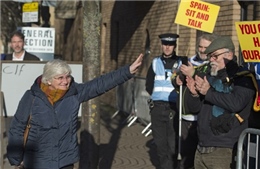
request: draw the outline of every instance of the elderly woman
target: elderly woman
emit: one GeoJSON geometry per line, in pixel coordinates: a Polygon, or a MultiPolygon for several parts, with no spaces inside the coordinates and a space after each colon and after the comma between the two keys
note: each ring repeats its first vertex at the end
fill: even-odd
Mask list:
{"type": "Polygon", "coordinates": [[[142,62],[143,55],[141,53],[138,58],[129,66],[125,66],[119,69],[85,83],[80,84],[76,83],[71,75],[71,69],[65,61],[59,60],[48,61],[44,67],[43,74],[36,79],[30,90],[26,91],[19,104],[16,112],[12,120],[8,137],[7,155],[11,165],[19,166],[23,160],[24,168],[29,169],[73,169],[73,164],[79,160],[79,148],[77,138],[77,121],[80,104],[100,95],[132,78],[137,71],[142,62]],[[26,144],[24,147],[23,134],[29,118],[31,127],[26,144]]]}

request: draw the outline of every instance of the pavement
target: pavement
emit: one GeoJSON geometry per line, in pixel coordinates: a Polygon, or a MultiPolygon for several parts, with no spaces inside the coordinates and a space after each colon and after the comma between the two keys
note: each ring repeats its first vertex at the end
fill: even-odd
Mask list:
{"type": "MultiPolygon", "coordinates": [[[[155,146],[153,143],[152,135],[145,136],[141,133],[145,127],[144,121],[139,120],[135,121],[132,125],[128,126],[127,120],[128,114],[123,113],[119,112],[115,117],[111,118],[116,110],[110,106],[102,105],[101,108],[100,136],[100,144],[99,149],[100,157],[99,165],[98,169],[152,169],[156,169],[158,165],[157,157],[155,151],[155,146]]],[[[10,166],[6,158],[4,161],[4,169],[14,169],[14,167],[10,166]]],[[[78,169],[78,164],[75,164],[75,169],[78,169]]]]}

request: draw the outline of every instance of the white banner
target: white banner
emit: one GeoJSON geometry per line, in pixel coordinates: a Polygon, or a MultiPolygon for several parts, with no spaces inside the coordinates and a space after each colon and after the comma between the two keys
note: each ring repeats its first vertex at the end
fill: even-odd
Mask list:
{"type": "Polygon", "coordinates": [[[21,27],[20,29],[23,34],[24,34],[25,38],[25,43],[24,47],[27,52],[36,53],[54,53],[55,45],[55,29],[53,28],[32,27],[21,27]]]}

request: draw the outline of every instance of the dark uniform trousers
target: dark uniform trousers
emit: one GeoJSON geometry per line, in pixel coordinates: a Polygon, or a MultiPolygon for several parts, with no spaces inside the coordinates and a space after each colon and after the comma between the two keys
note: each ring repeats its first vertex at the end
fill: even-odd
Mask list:
{"type": "Polygon", "coordinates": [[[175,103],[172,103],[160,101],[154,101],[154,106],[151,110],[152,135],[153,135],[154,142],[157,148],[157,152],[159,159],[160,165],[160,169],[171,169],[175,168],[176,164],[176,128],[177,127],[173,125],[176,125],[178,121],[176,105],[175,103]]]}
{"type": "Polygon", "coordinates": [[[194,160],[195,154],[197,147],[198,142],[197,127],[197,121],[189,121],[182,119],[181,144],[181,152],[182,160],[180,161],[180,165],[178,169],[193,169],[194,167],[194,160]]]}

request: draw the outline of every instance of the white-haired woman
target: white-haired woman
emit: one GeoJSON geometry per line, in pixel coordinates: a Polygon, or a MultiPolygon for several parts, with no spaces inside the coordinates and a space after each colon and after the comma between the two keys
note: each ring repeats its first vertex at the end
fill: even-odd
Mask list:
{"type": "Polygon", "coordinates": [[[77,138],[77,124],[79,107],[81,103],[89,100],[100,95],[133,77],[142,63],[143,56],[141,53],[138,58],[130,65],[125,66],[117,70],[84,83],[76,83],[71,75],[71,68],[65,61],[59,60],[48,61],[44,67],[43,74],[36,79],[30,90],[26,91],[19,103],[17,110],[12,120],[9,132],[8,139],[7,153],[10,164],[18,167],[22,161],[25,168],[28,169],[73,169],[73,164],[79,160],[79,150],[77,138]],[[23,134],[27,124],[29,117],[31,127],[25,147],[23,140],[23,134]]]}

